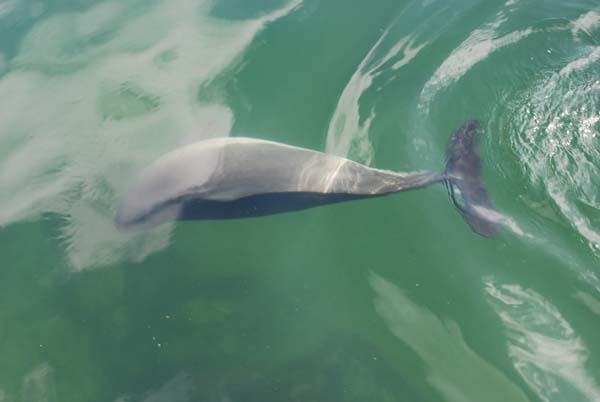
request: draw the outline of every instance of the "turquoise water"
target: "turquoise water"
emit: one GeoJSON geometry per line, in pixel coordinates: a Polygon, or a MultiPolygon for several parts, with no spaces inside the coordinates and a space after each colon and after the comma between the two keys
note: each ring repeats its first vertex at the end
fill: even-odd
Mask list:
{"type": "Polygon", "coordinates": [[[215,0],[48,1],[0,0],[0,402],[385,401],[600,402],[600,7],[597,1],[417,1],[215,0]],[[504,223],[500,236],[488,240],[473,233],[454,209],[443,186],[258,219],[176,223],[138,234],[119,233],[112,220],[119,197],[143,167],[171,149],[205,138],[244,135],[330,152],[379,168],[403,171],[443,169],[446,143],[453,131],[468,119],[480,119],[485,130],[481,145],[485,183],[504,223]]]}

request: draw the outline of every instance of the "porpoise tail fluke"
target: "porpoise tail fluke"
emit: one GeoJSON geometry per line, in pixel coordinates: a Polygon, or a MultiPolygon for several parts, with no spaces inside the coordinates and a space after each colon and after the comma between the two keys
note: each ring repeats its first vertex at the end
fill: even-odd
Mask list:
{"type": "Polygon", "coordinates": [[[478,148],[478,142],[482,132],[476,119],[467,122],[452,135],[447,148],[447,160],[445,172],[445,183],[453,203],[473,231],[485,237],[494,237],[498,232],[497,221],[494,217],[498,215],[495,208],[489,198],[484,184],[481,179],[481,161],[478,148]]]}

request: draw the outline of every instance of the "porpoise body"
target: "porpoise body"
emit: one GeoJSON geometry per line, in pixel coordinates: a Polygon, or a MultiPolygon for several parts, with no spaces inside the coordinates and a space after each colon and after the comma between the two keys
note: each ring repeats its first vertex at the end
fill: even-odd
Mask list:
{"type": "Polygon", "coordinates": [[[261,139],[230,137],[206,140],[188,145],[168,153],[146,168],[123,197],[115,215],[115,222],[120,228],[137,230],[149,228],[168,221],[177,220],[225,219],[254,217],[294,211],[340,202],[382,196],[425,186],[442,181],[446,183],[455,204],[472,229],[484,236],[493,236],[495,232],[493,225],[474,212],[471,202],[481,203],[487,208],[492,208],[480,178],[480,164],[474,141],[478,126],[476,121],[470,121],[454,133],[448,148],[448,160],[445,172],[422,171],[403,173],[372,168],[338,156],[261,139]],[[454,196],[455,191],[460,191],[464,205],[458,204],[454,196]]]}

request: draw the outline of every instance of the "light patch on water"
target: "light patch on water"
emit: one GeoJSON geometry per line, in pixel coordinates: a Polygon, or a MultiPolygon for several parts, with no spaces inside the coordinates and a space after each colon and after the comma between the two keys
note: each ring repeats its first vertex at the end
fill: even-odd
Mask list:
{"type": "Polygon", "coordinates": [[[523,402],[529,400],[525,394],[500,371],[482,358],[467,345],[458,325],[451,320],[439,318],[429,310],[414,303],[409,297],[407,293],[375,273],[371,273],[369,279],[371,286],[375,293],[374,305],[377,312],[383,319],[393,334],[408,345],[421,357],[428,371],[427,382],[441,394],[449,402],[479,401],[494,402],[523,402]]]}
{"type": "MultiPolygon", "coordinates": [[[[194,383],[192,377],[185,373],[180,373],[164,384],[157,390],[153,391],[149,391],[143,400],[137,398],[134,400],[139,400],[143,402],[187,402],[191,400],[191,394],[194,387],[194,383]]],[[[129,396],[120,396],[113,402],[128,402],[132,400],[129,396]]]]}
{"type": "Polygon", "coordinates": [[[8,397],[6,393],[1,389],[0,390],[0,402],[8,402],[8,397]]]}
{"type": "Polygon", "coordinates": [[[582,302],[589,310],[595,314],[600,316],[600,300],[599,300],[590,294],[582,291],[577,291],[574,296],[578,300],[582,302]]]}
{"type": "Polygon", "coordinates": [[[35,19],[42,15],[45,10],[46,6],[41,2],[10,0],[0,0],[0,20],[6,20],[11,19],[11,23],[22,23],[27,20],[31,19],[35,19]]]}
{"type": "Polygon", "coordinates": [[[543,401],[550,402],[600,401],[600,389],[593,376],[588,373],[585,366],[589,353],[584,343],[571,326],[562,316],[556,307],[538,293],[530,289],[525,289],[516,284],[498,284],[491,278],[484,283],[490,302],[505,326],[508,337],[508,349],[515,368],[526,382],[543,401]]]}
{"type": "Polygon", "coordinates": [[[40,2],[35,2],[30,5],[29,12],[31,18],[34,19],[39,18],[44,13],[46,9],[46,5],[44,3],[40,2]]]}
{"type": "Polygon", "coordinates": [[[438,92],[446,88],[457,81],[478,63],[484,60],[495,51],[502,48],[515,43],[535,32],[531,29],[516,31],[511,33],[497,38],[495,30],[497,23],[492,23],[483,28],[473,31],[469,37],[456,49],[449,56],[436,71],[431,78],[425,85],[422,91],[419,106],[426,109],[430,103],[438,92]]]}
{"type": "Polygon", "coordinates": [[[88,10],[81,13],[73,22],[73,27],[77,37],[91,38],[95,35],[105,33],[107,27],[110,27],[113,22],[118,20],[120,14],[126,11],[121,3],[108,1],[97,5],[88,10]]]}
{"type": "Polygon", "coordinates": [[[7,65],[6,58],[2,52],[0,52],[0,75],[2,75],[7,67],[7,65]]]}
{"type": "MultiPolygon", "coordinates": [[[[147,395],[142,399],[135,398],[136,401],[139,400],[143,402],[186,402],[191,401],[191,396],[194,386],[193,378],[188,373],[181,373],[176,376],[164,384],[157,390],[147,392],[147,395]]],[[[132,400],[129,396],[120,396],[113,402],[128,402],[132,400]]]]}
{"type": "Polygon", "coordinates": [[[600,280],[594,271],[588,270],[589,271],[585,271],[582,275],[584,281],[589,285],[593,287],[596,291],[597,296],[600,297],[600,280]]]}
{"type": "Polygon", "coordinates": [[[15,0],[3,0],[5,1],[0,1],[0,19],[1,19],[8,16],[15,10],[17,5],[17,1],[15,0]]]}
{"type": "Polygon", "coordinates": [[[294,10],[301,1],[290,2],[280,9],[256,19],[235,22],[219,20],[209,16],[211,1],[180,0],[163,1],[150,5],[105,1],[85,11],[56,14],[37,22],[24,39],[18,53],[11,63],[12,68],[0,81],[0,226],[41,217],[45,213],[56,213],[65,217],[61,236],[65,243],[69,262],[74,269],[111,264],[124,259],[137,261],[168,244],[171,228],[169,224],[149,233],[127,234],[118,232],[111,221],[119,197],[142,168],[163,154],[179,146],[202,139],[228,135],[233,123],[233,112],[224,104],[198,102],[197,96],[200,86],[239,61],[256,34],[270,22],[294,10]]]}
{"type": "Polygon", "coordinates": [[[181,373],[164,384],[161,388],[147,396],[142,402],[187,402],[191,400],[191,395],[194,385],[193,380],[189,374],[181,373]]]}
{"type": "Polygon", "coordinates": [[[443,62],[424,86],[420,96],[419,105],[421,109],[428,110],[430,104],[437,94],[458,80],[477,64],[484,60],[492,53],[504,47],[511,45],[532,34],[534,30],[529,28],[500,36],[497,31],[508,20],[507,11],[518,3],[512,0],[504,4],[504,9],[497,13],[494,20],[473,31],[443,62]]]}
{"type": "Polygon", "coordinates": [[[37,366],[29,373],[24,378],[22,388],[22,400],[29,402],[54,402],[58,401],[56,391],[56,386],[54,376],[54,371],[46,362],[37,366]]]}
{"type": "Polygon", "coordinates": [[[593,10],[582,15],[570,24],[572,25],[571,32],[575,37],[579,32],[583,32],[590,36],[592,31],[593,31],[600,26],[600,15],[597,11],[593,10]]]}
{"type": "Polygon", "coordinates": [[[517,235],[524,237],[533,238],[532,234],[525,233],[517,223],[515,220],[495,210],[486,208],[478,205],[473,205],[472,207],[478,215],[487,220],[496,224],[503,226],[507,228],[517,235]]]}
{"type": "Polygon", "coordinates": [[[375,115],[374,109],[370,111],[368,116],[361,122],[359,98],[372,86],[373,80],[383,72],[382,68],[387,62],[402,53],[402,57],[392,65],[391,70],[397,70],[411,61],[427,43],[416,45],[414,37],[408,36],[400,40],[386,52],[385,56],[378,58],[374,55],[382,48],[382,42],[387,38],[391,27],[388,27],[369,51],[360,64],[341,94],[329,125],[326,142],[326,152],[337,155],[350,158],[369,165],[373,157],[373,149],[369,137],[369,130],[375,115]]]}

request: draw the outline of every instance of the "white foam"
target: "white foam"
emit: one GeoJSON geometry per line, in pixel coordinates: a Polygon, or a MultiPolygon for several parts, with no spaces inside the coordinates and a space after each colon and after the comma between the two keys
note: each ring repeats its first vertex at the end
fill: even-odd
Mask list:
{"type": "Polygon", "coordinates": [[[245,50],[259,31],[268,23],[295,9],[301,2],[295,1],[258,19],[234,22],[215,19],[209,15],[210,0],[162,0],[151,5],[108,1],[100,3],[84,12],[56,14],[38,22],[24,39],[14,62],[15,68],[0,79],[0,187],[0,226],[52,212],[64,215],[63,237],[69,262],[76,269],[115,263],[123,258],[138,260],[168,244],[170,229],[168,225],[150,233],[127,235],[117,232],[112,223],[113,211],[119,196],[138,172],[160,155],[180,146],[201,139],[228,135],[233,123],[233,112],[224,104],[199,102],[196,97],[200,86],[240,60],[245,50]]]}
{"type": "Polygon", "coordinates": [[[538,293],[530,289],[526,289],[516,284],[498,284],[492,279],[487,279],[485,285],[491,304],[501,319],[506,329],[508,337],[508,350],[514,366],[524,380],[537,394],[543,400],[549,402],[569,402],[579,400],[600,401],[600,389],[596,381],[586,370],[585,366],[589,353],[584,343],[571,326],[564,318],[556,307],[538,293]]]}
{"type": "Polygon", "coordinates": [[[427,382],[441,394],[448,402],[471,401],[502,402],[525,402],[530,399],[500,371],[477,354],[466,342],[457,324],[451,320],[439,318],[425,307],[416,305],[403,290],[375,273],[371,273],[369,277],[370,284],[375,293],[374,305],[376,310],[394,335],[404,342],[418,354],[425,366],[427,382]]]}
{"type": "Polygon", "coordinates": [[[378,58],[374,55],[382,48],[382,43],[389,34],[390,27],[388,27],[365,56],[343,90],[329,124],[326,142],[326,152],[337,155],[350,158],[369,165],[373,156],[373,149],[369,137],[369,130],[375,115],[374,109],[370,111],[368,116],[361,122],[360,109],[360,98],[372,85],[374,79],[382,73],[381,69],[387,62],[402,53],[403,57],[392,65],[391,70],[397,70],[411,61],[426,44],[414,45],[415,39],[409,36],[401,39],[385,53],[384,57],[378,58]]]}

